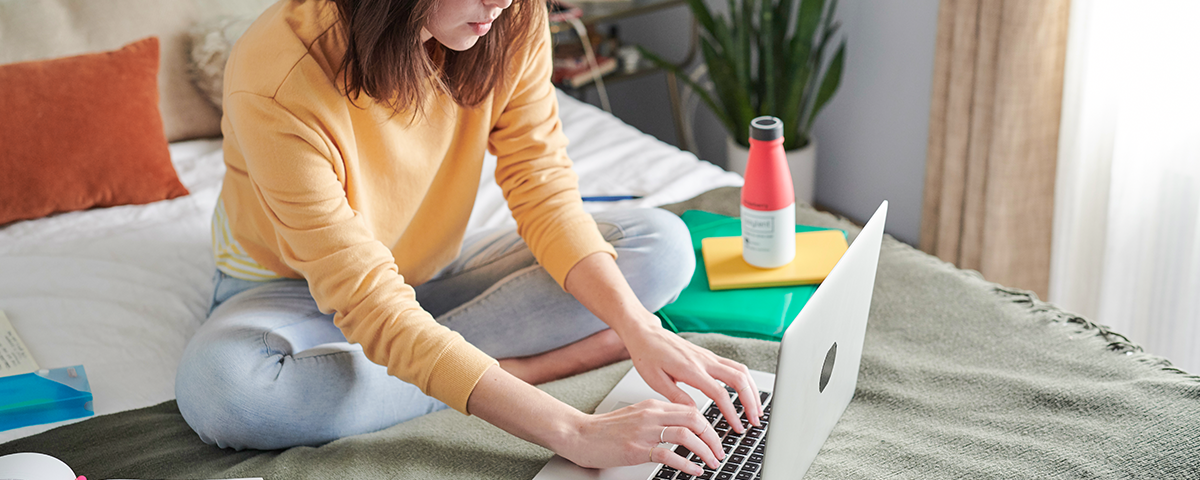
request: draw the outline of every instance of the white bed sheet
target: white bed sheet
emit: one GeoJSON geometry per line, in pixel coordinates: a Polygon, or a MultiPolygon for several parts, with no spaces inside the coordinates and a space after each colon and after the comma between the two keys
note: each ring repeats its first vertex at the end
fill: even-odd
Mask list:
{"type": "MultiPolygon", "coordinates": [[[[0,227],[0,305],[43,369],[84,364],[90,381],[97,416],[152,405],[174,398],[174,373],[185,345],[205,317],[211,295],[212,261],[209,223],[224,171],[219,139],[175,143],[170,147],[172,159],[191,195],[142,206],[125,206],[69,213],[0,227]]],[[[580,176],[580,190],[585,195],[645,195],[641,200],[585,204],[588,210],[660,205],[685,200],[715,187],[741,185],[742,178],[646,135],[612,116],[559,92],[560,113],[570,144],[568,151],[580,176]]],[[[496,159],[489,153],[468,230],[515,224],[492,177],[496,159]]],[[[27,436],[70,422],[0,431],[0,443],[27,436]]]]}

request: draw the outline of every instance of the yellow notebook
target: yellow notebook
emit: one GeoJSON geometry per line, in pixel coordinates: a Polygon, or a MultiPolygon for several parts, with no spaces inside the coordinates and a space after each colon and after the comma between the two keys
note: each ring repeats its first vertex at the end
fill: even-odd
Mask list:
{"type": "Polygon", "coordinates": [[[764,269],[752,266],[744,261],[742,254],[742,237],[711,237],[702,239],[702,252],[710,290],[720,290],[814,284],[822,282],[847,249],[848,245],[842,230],[823,230],[808,232],[796,233],[796,257],[789,264],[773,269],[764,269]]]}

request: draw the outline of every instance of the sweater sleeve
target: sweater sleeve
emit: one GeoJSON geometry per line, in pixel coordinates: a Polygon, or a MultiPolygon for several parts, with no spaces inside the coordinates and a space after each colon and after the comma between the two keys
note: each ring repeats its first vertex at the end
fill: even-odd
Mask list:
{"type": "Polygon", "coordinates": [[[503,192],[518,227],[518,232],[529,246],[533,254],[561,287],[570,269],[583,258],[595,252],[605,252],[616,258],[616,251],[601,236],[592,217],[583,210],[578,185],[578,178],[566,153],[567,140],[562,131],[556,95],[551,81],[552,61],[548,27],[543,27],[529,49],[523,50],[524,60],[515,78],[512,93],[489,137],[489,148],[498,159],[495,177],[503,192]]]}
{"type": "Polygon", "coordinates": [[[495,361],[451,330],[439,324],[416,301],[414,292],[398,271],[392,252],[373,236],[362,215],[349,205],[343,183],[345,170],[338,150],[323,136],[274,99],[246,92],[227,95],[224,109],[232,127],[228,133],[244,157],[251,185],[262,209],[274,228],[276,241],[283,261],[307,279],[313,296],[322,312],[335,312],[334,321],[350,342],[361,344],[369,360],[387,367],[389,374],[418,386],[423,392],[466,414],[466,402],[476,383],[495,361]]]}

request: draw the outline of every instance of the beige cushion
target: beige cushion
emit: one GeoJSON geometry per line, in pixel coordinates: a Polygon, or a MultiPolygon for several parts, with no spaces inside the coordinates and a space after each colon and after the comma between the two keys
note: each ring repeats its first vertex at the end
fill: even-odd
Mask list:
{"type": "Polygon", "coordinates": [[[147,36],[158,36],[161,47],[159,78],[160,107],[166,138],[171,141],[220,135],[220,113],[191,82],[188,73],[190,54],[189,30],[197,21],[223,15],[255,16],[271,4],[272,0],[0,0],[0,64],[112,50],[147,36]]]}
{"type": "Polygon", "coordinates": [[[234,44],[255,20],[255,16],[219,16],[199,22],[189,33],[191,44],[189,71],[192,81],[205,95],[208,100],[220,110],[223,106],[223,73],[234,44]]]}

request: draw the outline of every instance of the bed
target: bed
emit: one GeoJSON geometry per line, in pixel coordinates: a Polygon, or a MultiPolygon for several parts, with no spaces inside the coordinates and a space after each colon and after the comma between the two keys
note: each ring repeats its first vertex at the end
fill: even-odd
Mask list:
{"type": "MultiPolygon", "coordinates": [[[[807,475],[813,478],[1200,478],[1200,378],[1173,368],[1168,361],[1144,353],[1116,333],[1038,300],[1033,294],[987,282],[974,272],[960,270],[888,237],[883,246],[856,396],[807,475]]],[[[171,143],[171,161],[190,195],[164,201],[67,213],[0,226],[0,305],[42,366],[85,365],[95,399],[95,418],[0,432],[0,454],[34,451],[55,455],[87,478],[490,478],[531,478],[552,453],[511,436],[476,418],[445,410],[374,433],[346,438],[318,447],[236,452],[206,445],[185,425],[173,400],[174,371],[186,342],[203,320],[211,294],[210,218],[223,170],[219,138],[171,143]]],[[[689,208],[736,216],[741,178],[642,133],[605,113],[560,93],[561,115],[584,195],[643,195],[641,200],[586,204],[590,210],[660,205],[678,214],[689,208]]],[[[589,412],[631,366],[625,362],[540,386],[555,397],[589,412]]],[[[759,370],[774,371],[776,343],[688,332],[685,338],[759,370]]],[[[486,165],[470,230],[512,223],[486,165]]],[[[855,224],[804,205],[797,209],[797,223],[846,229],[853,241],[855,224]]]]}
{"type": "MultiPolygon", "coordinates": [[[[204,319],[212,292],[211,217],[224,172],[220,139],[206,139],[171,144],[172,161],[190,195],[142,206],[132,205],[67,213],[0,227],[0,305],[41,366],[85,365],[93,391],[95,412],[99,415],[148,406],[174,398],[174,372],[187,341],[204,319]]],[[[616,118],[559,92],[560,115],[571,144],[568,151],[581,178],[580,189],[586,195],[642,195],[642,199],[613,202],[587,202],[584,207],[592,210],[659,205],[685,200],[712,188],[741,185],[740,177],[637,131],[616,118]]],[[[488,153],[468,231],[515,224],[493,178],[496,158],[488,153]]],[[[29,427],[0,433],[0,443],[41,431],[48,427],[29,427]]]]}

